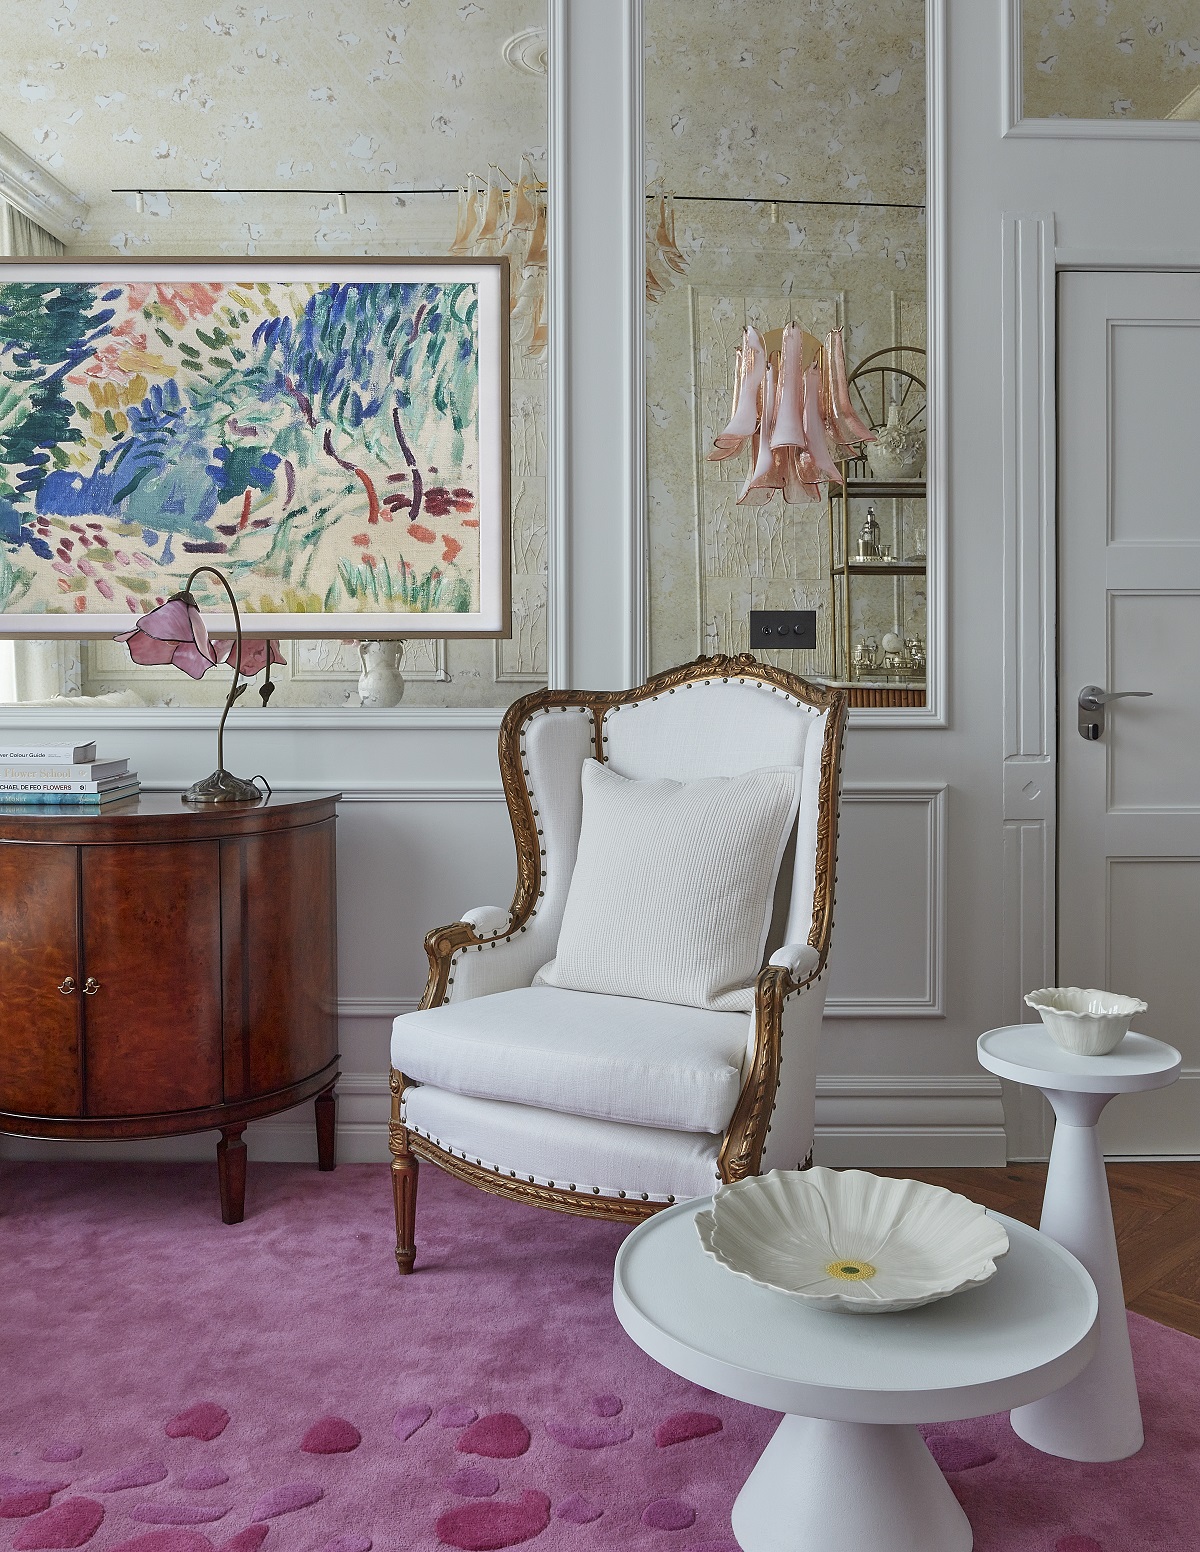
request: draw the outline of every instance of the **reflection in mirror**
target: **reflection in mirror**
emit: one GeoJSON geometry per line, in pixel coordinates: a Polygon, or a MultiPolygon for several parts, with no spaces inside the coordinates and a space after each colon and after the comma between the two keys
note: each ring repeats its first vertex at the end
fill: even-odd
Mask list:
{"type": "Polygon", "coordinates": [[[1200,120],[1200,15],[1194,0],[1158,0],[1151,6],[1140,0],[1021,0],[1023,118],[1200,120]]]}
{"type": "MultiPolygon", "coordinates": [[[[546,680],[546,0],[489,0],[483,5],[380,5],[374,0],[344,0],[330,11],[177,0],[166,6],[113,7],[98,0],[71,0],[47,24],[45,6],[11,5],[5,9],[3,136],[91,207],[67,251],[71,256],[508,254],[512,266],[512,640],[411,641],[403,647],[404,705],[503,705],[546,680]]],[[[119,696],[133,705],[220,704],[229,685],[225,669],[194,682],[172,669],[135,667],[122,645],[103,641],[0,643],[0,701],[119,696]]],[[[274,705],[359,705],[360,655],[354,642],[286,641],[274,705]]],[[[0,200],[0,254],[23,256],[62,251],[62,246],[0,200]]],[[[120,390],[94,364],[99,391],[120,390]]],[[[382,628],[377,614],[364,623],[365,635],[382,628]]]]}
{"type": "MultiPolygon", "coordinates": [[[[196,682],[172,666],[144,667],[132,663],[125,645],[112,639],[76,641],[0,642],[0,703],[63,705],[64,698],[78,705],[151,706],[214,706],[222,704],[229,688],[230,669],[220,664],[196,682]]],[[[272,666],[270,706],[388,706],[400,704],[446,704],[444,687],[450,684],[446,657],[456,644],[433,640],[345,642],[327,638],[280,642],[285,664],[272,666]],[[363,679],[367,671],[374,670],[370,682],[363,679]]],[[[235,710],[259,708],[262,673],[250,679],[251,689],[235,710]]]]}
{"type": "MultiPolygon", "coordinates": [[[[757,653],[804,676],[849,684],[854,705],[923,705],[925,698],[927,534],[924,491],[926,285],[924,0],[884,0],[864,9],[780,6],[773,0],[745,0],[734,9],[712,0],[646,0],[647,282],[647,405],[651,660],[656,671],[703,653],[749,650],[751,609],[813,611],[817,647],[757,653]],[[808,405],[822,412],[813,426],[797,411],[813,456],[820,438],[834,458],[833,477],[797,457],[791,488],[771,491],[771,463],[757,439],[714,461],[714,440],[730,420],[745,329],[756,329],[769,353],[784,345],[775,333],[791,322],[807,333],[801,364],[816,363],[808,405]],[[831,405],[836,396],[828,378],[830,331],[841,330],[851,410],[880,436],[865,447],[831,405]],[[768,488],[743,488],[762,457],[768,488]]],[[[763,426],[764,375],[757,409],[742,396],[740,419],[763,426]]]]}

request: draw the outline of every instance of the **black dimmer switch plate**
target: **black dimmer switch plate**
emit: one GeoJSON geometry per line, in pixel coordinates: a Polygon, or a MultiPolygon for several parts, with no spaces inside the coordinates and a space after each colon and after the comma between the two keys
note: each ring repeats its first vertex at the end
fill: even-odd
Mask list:
{"type": "Polygon", "coordinates": [[[816,648],[816,610],[777,611],[765,610],[750,610],[750,646],[759,648],[812,650],[816,648]]]}

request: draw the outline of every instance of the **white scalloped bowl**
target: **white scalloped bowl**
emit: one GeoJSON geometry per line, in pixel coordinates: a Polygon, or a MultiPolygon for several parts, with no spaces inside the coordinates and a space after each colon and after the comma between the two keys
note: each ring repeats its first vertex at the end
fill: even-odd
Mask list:
{"type": "Polygon", "coordinates": [[[1146,1011],[1148,1005],[1142,1000],[1093,988],[1064,987],[1040,989],[1027,994],[1023,1001],[1038,1012],[1050,1036],[1060,1047],[1076,1055],[1097,1056],[1108,1054],[1116,1048],[1124,1038],[1135,1015],[1146,1011]]]}
{"type": "Polygon", "coordinates": [[[956,1193],[917,1181],[885,1178],[861,1171],[815,1167],[805,1171],[777,1171],[718,1187],[711,1210],[697,1214],[696,1224],[704,1250],[736,1275],[819,1308],[861,1313],[909,1310],[985,1283],[996,1273],[996,1260],[1010,1248],[1006,1230],[979,1205],[956,1193]]]}

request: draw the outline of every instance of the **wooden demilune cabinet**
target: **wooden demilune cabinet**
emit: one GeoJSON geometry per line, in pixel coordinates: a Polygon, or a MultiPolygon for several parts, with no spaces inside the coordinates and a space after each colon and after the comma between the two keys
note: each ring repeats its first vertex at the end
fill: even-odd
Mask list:
{"type": "Polygon", "coordinates": [[[186,808],[175,793],[144,793],[101,814],[0,807],[0,1131],[43,1138],[147,1138],[219,1128],[218,1165],[222,1215],[227,1224],[242,1221],[247,1157],[242,1135],[248,1122],[314,1098],[320,1169],[334,1168],[334,1086],[338,1077],[335,822],[337,794],[274,795],[262,804],[186,808]]]}

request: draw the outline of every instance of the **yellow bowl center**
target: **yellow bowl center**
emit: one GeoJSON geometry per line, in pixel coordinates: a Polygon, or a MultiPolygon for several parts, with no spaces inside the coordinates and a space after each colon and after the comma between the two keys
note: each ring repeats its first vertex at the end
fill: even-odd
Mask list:
{"type": "Polygon", "coordinates": [[[825,1269],[827,1275],[837,1280],[846,1281],[860,1281],[867,1280],[876,1275],[876,1267],[868,1262],[852,1258],[834,1260],[825,1269]]]}

